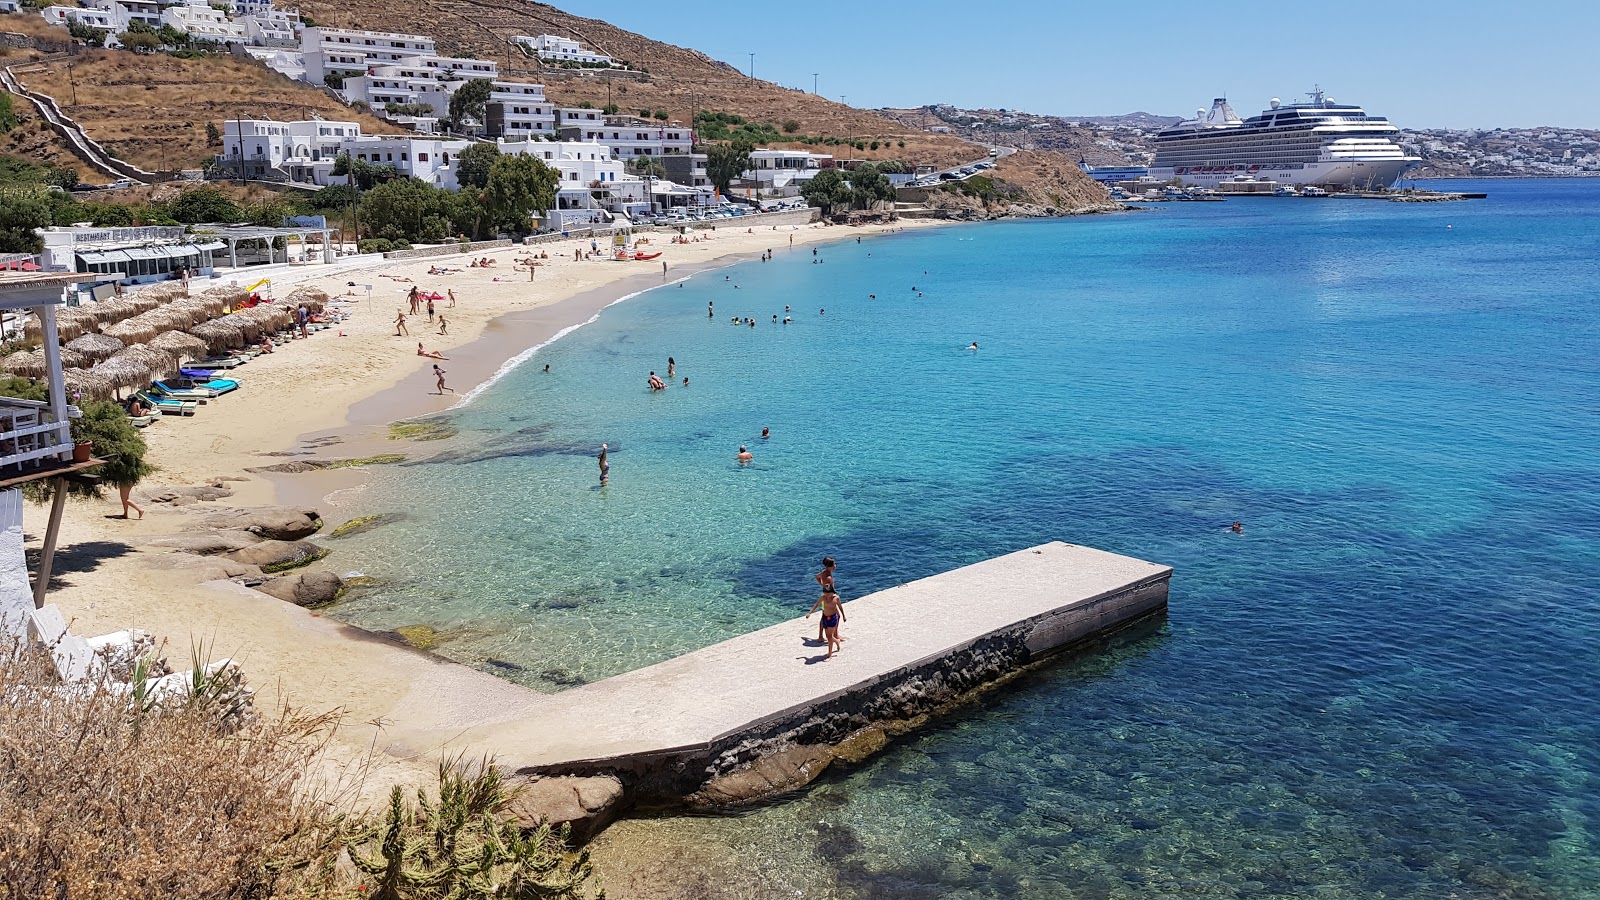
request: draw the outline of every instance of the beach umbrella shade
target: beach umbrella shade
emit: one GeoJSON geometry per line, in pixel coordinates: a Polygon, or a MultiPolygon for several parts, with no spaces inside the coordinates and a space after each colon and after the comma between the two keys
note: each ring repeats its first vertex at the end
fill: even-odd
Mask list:
{"type": "Polygon", "coordinates": [[[246,318],[258,324],[264,331],[273,332],[289,326],[293,319],[293,310],[278,304],[269,304],[240,311],[234,315],[246,318]]]}
{"type": "Polygon", "coordinates": [[[94,360],[89,356],[81,352],[63,347],[58,351],[63,368],[84,368],[90,366],[94,360]]]}
{"type": "Polygon", "coordinates": [[[136,359],[129,357],[115,357],[99,363],[89,370],[89,374],[103,378],[112,385],[114,390],[124,388],[142,388],[152,381],[152,373],[148,366],[136,359]]]}
{"type": "Polygon", "coordinates": [[[107,358],[120,350],[124,347],[123,342],[113,337],[101,334],[86,334],[72,340],[65,345],[65,349],[77,352],[96,362],[107,358]]]}
{"type": "Polygon", "coordinates": [[[166,302],[165,298],[151,295],[144,292],[140,292],[133,294],[126,294],[120,299],[140,313],[144,313],[162,307],[166,302]]]}
{"type": "Polygon", "coordinates": [[[69,322],[87,332],[93,331],[99,325],[100,321],[92,305],[61,308],[57,312],[58,333],[63,324],[69,322]]]}
{"type": "Polygon", "coordinates": [[[144,365],[154,378],[165,378],[177,374],[179,367],[178,359],[169,352],[143,344],[128,347],[112,357],[108,361],[123,359],[134,360],[144,365]]]}
{"type": "MultiPolygon", "coordinates": [[[[78,316],[68,317],[57,315],[57,331],[59,340],[68,341],[75,339],[91,329],[78,316]]],[[[24,335],[26,342],[36,344],[42,342],[43,338],[42,322],[37,315],[31,315],[24,321],[24,335]]]]}
{"type": "Polygon", "coordinates": [[[249,295],[242,287],[235,285],[213,287],[201,293],[200,297],[206,299],[213,299],[219,301],[228,309],[235,309],[246,300],[249,295]]]}
{"type": "Polygon", "coordinates": [[[199,324],[189,329],[188,333],[204,341],[212,354],[222,354],[230,350],[244,347],[246,343],[242,331],[236,324],[224,322],[220,319],[199,324]]]}
{"type": "Polygon", "coordinates": [[[153,338],[161,330],[153,324],[143,321],[137,316],[131,319],[111,325],[103,329],[101,333],[120,339],[126,344],[142,344],[153,338]]]}
{"type": "Polygon", "coordinates": [[[63,374],[63,387],[69,398],[110,399],[114,397],[116,389],[104,376],[80,369],[68,369],[63,374]]]}
{"type": "Polygon", "coordinates": [[[200,315],[199,321],[224,315],[224,302],[219,298],[198,296],[178,299],[169,304],[169,308],[195,311],[200,315]]]}
{"type": "Polygon", "coordinates": [[[181,361],[202,358],[209,352],[208,342],[193,335],[178,331],[167,331],[152,339],[149,346],[155,349],[170,353],[181,361]]]}
{"type": "Polygon", "coordinates": [[[113,298],[81,307],[94,317],[96,324],[102,326],[130,318],[138,314],[142,309],[130,301],[119,298],[113,298]]]}
{"type": "Polygon", "coordinates": [[[19,351],[8,355],[0,365],[6,372],[20,377],[31,378],[43,378],[46,374],[46,362],[42,348],[29,351],[19,351]]]}
{"type": "Polygon", "coordinates": [[[213,321],[225,323],[239,329],[245,344],[254,344],[260,341],[264,330],[260,322],[242,312],[236,312],[213,321]]]}

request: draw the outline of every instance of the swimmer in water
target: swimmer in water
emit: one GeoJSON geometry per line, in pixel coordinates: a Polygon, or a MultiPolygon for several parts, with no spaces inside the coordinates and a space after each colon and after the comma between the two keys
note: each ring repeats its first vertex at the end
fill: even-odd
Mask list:
{"type": "Polygon", "coordinates": [[[764,440],[769,439],[770,435],[770,431],[768,427],[763,427],[760,437],[764,440]]]}
{"type": "Polygon", "coordinates": [[[979,349],[978,343],[975,341],[970,344],[970,346],[966,349],[970,350],[975,351],[979,349]]]}
{"type": "Polygon", "coordinates": [[[1241,521],[1234,521],[1230,527],[1230,530],[1234,533],[1242,534],[1244,528],[1241,521]]]}
{"type": "Polygon", "coordinates": [[[753,456],[744,445],[741,445],[736,458],[740,465],[746,465],[753,460],[753,456]]]}

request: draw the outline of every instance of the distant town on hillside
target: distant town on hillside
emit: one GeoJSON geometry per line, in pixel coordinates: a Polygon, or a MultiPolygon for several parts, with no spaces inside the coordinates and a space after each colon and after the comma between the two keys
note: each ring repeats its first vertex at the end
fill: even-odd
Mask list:
{"type": "MultiPolygon", "coordinates": [[[[1010,109],[964,109],[942,103],[911,109],[887,109],[881,111],[905,123],[986,143],[1071,153],[1093,165],[1145,165],[1153,158],[1152,137],[1181,118],[1140,112],[1117,116],[1051,116],[1010,109]]],[[[1402,129],[1403,146],[1425,162],[1407,177],[1567,177],[1600,175],[1600,130],[1559,127],[1477,129],[1402,129]]]]}

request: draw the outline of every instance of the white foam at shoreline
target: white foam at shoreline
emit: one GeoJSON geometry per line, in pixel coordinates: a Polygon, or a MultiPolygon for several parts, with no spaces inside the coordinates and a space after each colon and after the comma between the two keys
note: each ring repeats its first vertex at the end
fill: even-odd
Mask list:
{"type": "Polygon", "coordinates": [[[504,362],[493,374],[464,394],[448,410],[454,410],[466,406],[482,393],[533,357],[541,350],[582,327],[597,321],[606,308],[655,290],[684,282],[693,277],[693,274],[624,295],[606,304],[585,321],[564,327],[546,340],[523,351],[504,362]]]}

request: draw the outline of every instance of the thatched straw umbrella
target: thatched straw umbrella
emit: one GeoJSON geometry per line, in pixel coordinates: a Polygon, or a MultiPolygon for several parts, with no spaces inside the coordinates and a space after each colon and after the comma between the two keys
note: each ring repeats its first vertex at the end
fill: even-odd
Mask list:
{"type": "Polygon", "coordinates": [[[204,299],[220,301],[227,309],[235,309],[247,299],[250,294],[242,287],[235,285],[227,285],[210,288],[198,295],[204,299]]]}
{"type": "Polygon", "coordinates": [[[128,300],[121,298],[112,298],[81,307],[94,316],[96,323],[102,326],[130,318],[142,311],[142,307],[128,300]]]}
{"type": "Polygon", "coordinates": [[[236,324],[218,320],[201,323],[189,329],[188,333],[204,341],[212,354],[222,354],[229,350],[246,347],[246,341],[241,328],[236,324]]]}
{"type": "Polygon", "coordinates": [[[261,338],[263,331],[261,323],[240,311],[212,321],[226,324],[236,328],[240,331],[244,343],[239,346],[257,343],[261,338]]]}
{"type": "Polygon", "coordinates": [[[59,353],[61,363],[64,368],[82,368],[91,365],[94,360],[88,355],[78,351],[65,348],[60,348],[59,353]]]}
{"type": "Polygon", "coordinates": [[[140,360],[129,357],[114,357],[96,365],[89,371],[92,375],[103,378],[112,385],[114,390],[125,388],[142,388],[152,381],[152,373],[149,367],[140,360]]]}
{"type": "Polygon", "coordinates": [[[248,317],[259,323],[264,330],[275,331],[290,327],[296,318],[294,308],[278,303],[260,305],[250,309],[244,310],[237,314],[248,317]]]}
{"type": "Polygon", "coordinates": [[[0,368],[13,375],[28,378],[41,378],[46,376],[46,362],[42,348],[29,351],[19,351],[11,354],[0,362],[0,368]]]}
{"type": "MultiPolygon", "coordinates": [[[[60,340],[69,341],[78,337],[90,330],[89,324],[82,317],[62,315],[57,316],[57,332],[60,340]]],[[[27,342],[37,344],[43,341],[43,329],[41,321],[35,313],[24,321],[24,337],[27,342]]]]}
{"type": "Polygon", "coordinates": [[[62,323],[70,322],[79,326],[86,332],[92,331],[99,325],[100,321],[92,305],[69,307],[57,311],[58,332],[62,323]]]}
{"type": "Polygon", "coordinates": [[[107,358],[123,348],[123,342],[113,337],[100,334],[85,334],[67,343],[65,349],[77,352],[96,362],[107,358]]]}
{"type": "Polygon", "coordinates": [[[63,386],[69,397],[78,396],[90,399],[113,399],[116,390],[115,386],[104,376],[80,369],[70,369],[63,372],[63,386]]]}
{"type": "Polygon", "coordinates": [[[146,345],[141,344],[128,347],[112,357],[108,361],[123,359],[133,360],[144,365],[153,377],[164,378],[177,374],[180,363],[172,353],[146,345]]]}
{"type": "Polygon", "coordinates": [[[147,342],[161,331],[155,324],[143,321],[141,317],[137,316],[131,319],[106,327],[101,333],[120,339],[126,344],[139,344],[147,342]]]}
{"type": "Polygon", "coordinates": [[[168,309],[195,310],[198,316],[197,322],[224,314],[224,302],[218,297],[199,297],[181,298],[168,305],[168,309]]]}
{"type": "Polygon", "coordinates": [[[181,361],[201,358],[208,354],[208,342],[198,337],[179,331],[168,331],[159,335],[150,342],[150,347],[169,353],[181,361]]]}

